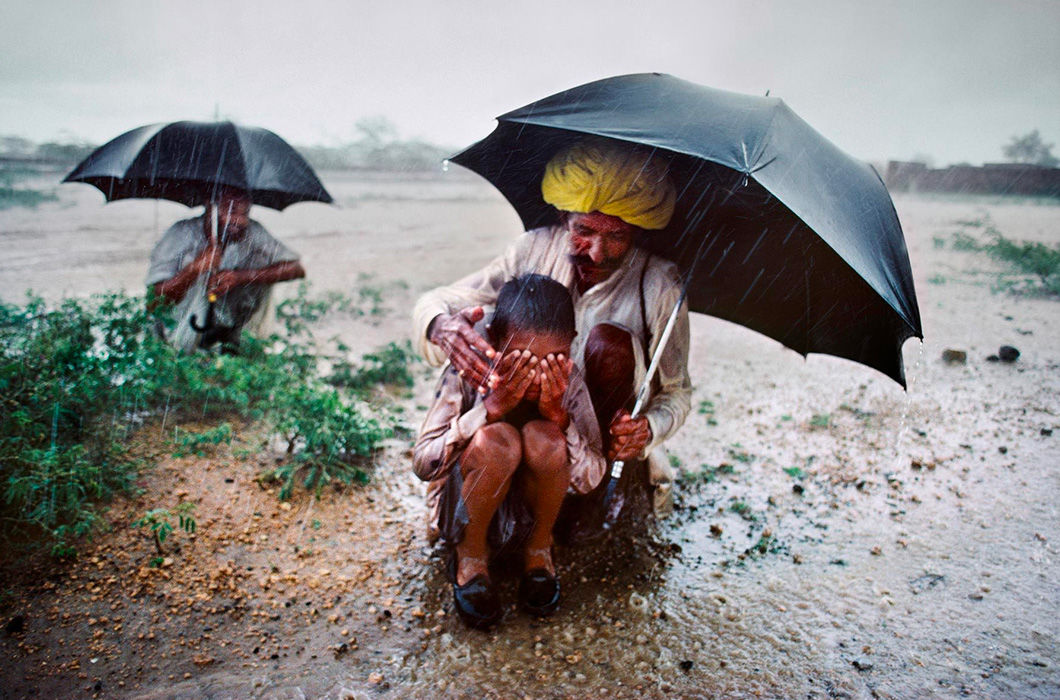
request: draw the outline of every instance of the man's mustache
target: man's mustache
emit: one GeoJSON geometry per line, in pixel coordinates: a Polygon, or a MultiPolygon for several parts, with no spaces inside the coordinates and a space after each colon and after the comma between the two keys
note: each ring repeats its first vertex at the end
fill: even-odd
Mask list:
{"type": "Polygon", "coordinates": [[[585,255],[569,254],[570,262],[575,266],[590,267],[602,270],[615,271],[620,265],[622,260],[605,259],[600,262],[594,262],[590,256],[585,255]]]}

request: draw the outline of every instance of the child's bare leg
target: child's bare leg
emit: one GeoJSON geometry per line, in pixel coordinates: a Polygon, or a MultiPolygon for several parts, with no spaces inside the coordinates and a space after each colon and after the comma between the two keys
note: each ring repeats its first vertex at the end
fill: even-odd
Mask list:
{"type": "Polygon", "coordinates": [[[460,464],[463,478],[462,495],[469,519],[462,540],[456,547],[458,557],[457,584],[463,586],[478,574],[488,574],[487,533],[490,521],[508,492],[512,477],[522,458],[521,438],[518,430],[509,424],[500,422],[487,425],[477,431],[462,455],[460,464]]]}
{"type": "Polygon", "coordinates": [[[524,479],[526,497],[535,522],[525,550],[524,566],[526,571],[544,567],[553,576],[555,572],[551,557],[552,531],[570,480],[570,469],[565,435],[555,423],[543,420],[536,420],[528,423],[522,428],[523,460],[526,467],[524,479]]]}

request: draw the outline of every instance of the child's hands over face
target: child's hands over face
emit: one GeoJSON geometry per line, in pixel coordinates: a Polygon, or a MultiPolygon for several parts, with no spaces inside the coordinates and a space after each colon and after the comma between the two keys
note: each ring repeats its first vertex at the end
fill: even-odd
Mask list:
{"type": "Polygon", "coordinates": [[[485,397],[484,402],[487,412],[487,421],[492,422],[499,420],[517,406],[533,383],[537,374],[536,367],[538,360],[527,350],[514,350],[504,354],[491,373],[499,379],[496,387],[485,397]]]}
{"type": "Polygon", "coordinates": [[[564,396],[568,386],[570,373],[574,362],[561,354],[557,355],[550,354],[538,363],[539,389],[538,410],[545,419],[557,424],[562,429],[566,429],[569,423],[569,416],[563,405],[564,396]]]}

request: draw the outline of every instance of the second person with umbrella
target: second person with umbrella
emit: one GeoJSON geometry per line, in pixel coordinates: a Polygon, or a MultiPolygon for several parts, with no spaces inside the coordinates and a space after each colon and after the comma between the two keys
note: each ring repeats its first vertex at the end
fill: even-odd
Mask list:
{"type": "Polygon", "coordinates": [[[170,227],[153,250],[146,281],[155,303],[163,302],[172,305],[173,325],[162,332],[170,343],[186,351],[219,343],[229,350],[236,347],[243,329],[262,336],[265,327],[272,284],[305,277],[305,272],[296,253],[274,238],[257,222],[249,218],[251,199],[247,193],[231,187],[221,187],[200,217],[182,220],[170,227]]]}

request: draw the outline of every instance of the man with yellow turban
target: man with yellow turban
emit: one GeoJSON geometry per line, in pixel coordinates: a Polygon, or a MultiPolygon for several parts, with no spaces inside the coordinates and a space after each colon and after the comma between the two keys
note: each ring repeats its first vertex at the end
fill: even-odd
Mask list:
{"type": "MultiPolygon", "coordinates": [[[[419,299],[413,312],[414,334],[422,353],[432,365],[441,366],[447,359],[469,385],[486,394],[500,382],[492,370],[494,359],[503,355],[503,348],[493,348],[482,333],[485,307],[492,307],[503,284],[528,272],[545,275],[561,282],[573,295],[577,335],[570,348],[570,357],[585,377],[608,457],[642,465],[630,475],[646,484],[650,473],[657,512],[669,503],[672,470],[658,447],[680,428],[690,408],[691,384],[687,369],[689,328],[686,308],[682,308],[652,383],[651,395],[640,417],[632,418],[629,410],[669,317],[681,294],[676,265],[635,245],[638,237],[666,227],[672,215],[677,192],[667,173],[667,160],[652,151],[603,139],[586,139],[556,154],[547,164],[541,185],[543,198],[560,212],[558,224],[525,232],[499,257],[482,269],[450,285],[430,291],[419,299]]],[[[538,553],[524,562],[527,571],[544,569],[555,575],[550,552],[538,553]]],[[[457,565],[456,585],[488,572],[457,565]]]]}

